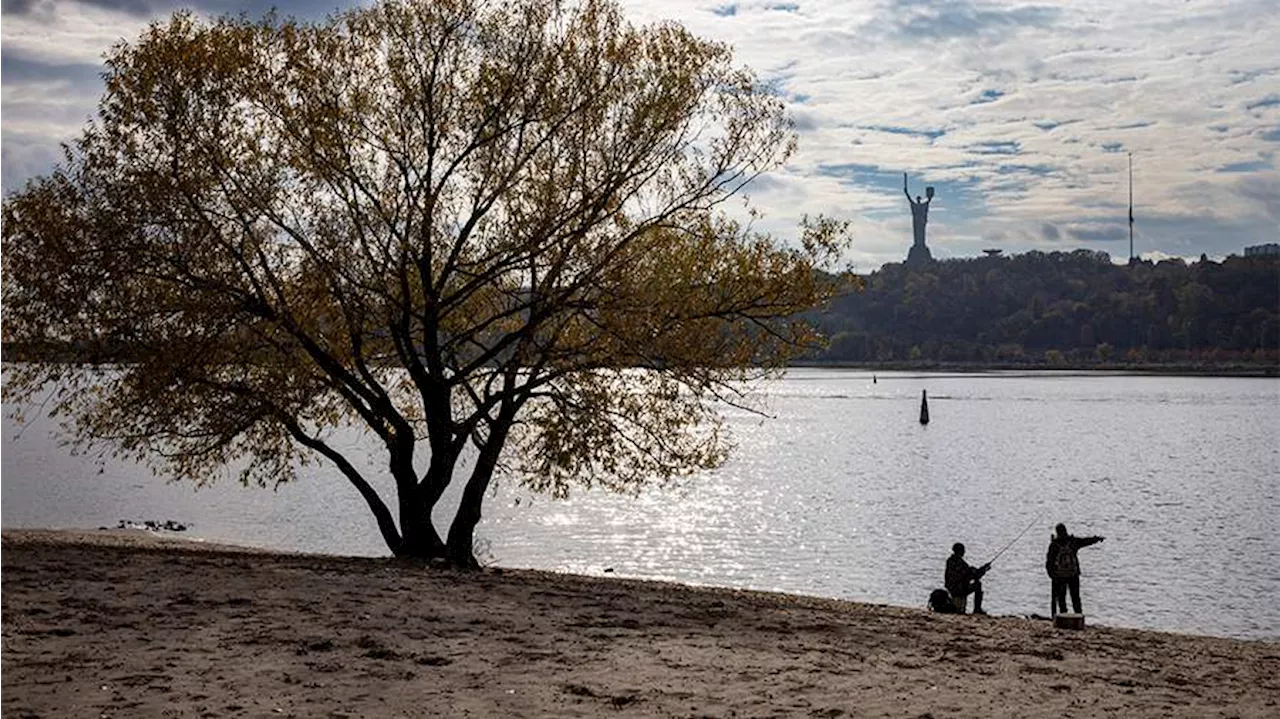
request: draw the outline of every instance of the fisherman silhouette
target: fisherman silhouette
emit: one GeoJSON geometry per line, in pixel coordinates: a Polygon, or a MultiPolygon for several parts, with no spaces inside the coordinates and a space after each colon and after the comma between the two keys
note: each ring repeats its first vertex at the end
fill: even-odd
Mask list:
{"type": "Polygon", "coordinates": [[[967,606],[968,597],[971,593],[974,598],[974,607],[973,614],[985,614],[982,608],[983,595],[981,579],[991,567],[990,563],[974,568],[964,560],[965,546],[961,543],[954,543],[953,553],[946,562],[944,584],[952,599],[959,613],[964,613],[967,606]]]}
{"type": "Polygon", "coordinates": [[[1058,523],[1055,528],[1056,534],[1052,537],[1046,556],[1046,571],[1051,579],[1051,589],[1052,593],[1051,610],[1054,615],[1066,612],[1066,594],[1070,593],[1074,614],[1082,614],[1079,579],[1080,571],[1077,551],[1081,548],[1103,541],[1102,536],[1077,537],[1070,535],[1064,524],[1058,523]]]}

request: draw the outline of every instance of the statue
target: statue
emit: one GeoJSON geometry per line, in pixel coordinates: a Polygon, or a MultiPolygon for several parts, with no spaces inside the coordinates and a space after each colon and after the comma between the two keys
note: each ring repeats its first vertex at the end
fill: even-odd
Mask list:
{"type": "Polygon", "coordinates": [[[934,192],[934,187],[926,187],[927,200],[922,201],[918,195],[913,201],[908,190],[907,173],[904,173],[904,192],[910,204],[913,218],[914,246],[925,246],[926,230],[928,211],[934,192]]]}
{"type": "Polygon", "coordinates": [[[926,244],[926,229],[928,217],[928,209],[934,195],[934,190],[932,186],[926,187],[926,199],[922,200],[918,195],[913,201],[908,189],[908,180],[907,173],[904,173],[904,192],[910,204],[913,218],[913,230],[914,240],[907,259],[907,264],[916,264],[933,260],[926,244]]]}

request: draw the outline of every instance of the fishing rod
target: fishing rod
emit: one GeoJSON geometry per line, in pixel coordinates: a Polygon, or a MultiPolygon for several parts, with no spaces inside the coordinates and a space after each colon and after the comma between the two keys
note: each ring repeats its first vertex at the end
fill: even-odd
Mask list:
{"type": "Polygon", "coordinates": [[[987,563],[988,565],[992,563],[1006,551],[1031,529],[1034,525],[1040,521],[1040,517],[1038,516],[1030,522],[1014,539],[1007,544],[987,563]]]}

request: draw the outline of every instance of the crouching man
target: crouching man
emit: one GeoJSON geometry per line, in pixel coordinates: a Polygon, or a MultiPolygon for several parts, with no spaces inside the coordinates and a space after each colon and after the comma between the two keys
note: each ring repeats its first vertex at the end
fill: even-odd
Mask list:
{"type": "Polygon", "coordinates": [[[981,579],[990,568],[990,562],[978,568],[971,567],[964,559],[965,547],[962,543],[955,543],[953,547],[953,554],[947,559],[944,581],[944,585],[950,594],[958,613],[965,613],[967,609],[968,596],[972,594],[974,601],[973,614],[985,614],[982,608],[983,595],[981,579]]]}

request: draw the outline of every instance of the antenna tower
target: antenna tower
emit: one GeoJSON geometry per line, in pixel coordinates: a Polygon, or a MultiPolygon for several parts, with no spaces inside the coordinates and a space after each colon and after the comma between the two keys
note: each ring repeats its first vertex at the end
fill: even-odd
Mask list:
{"type": "Polygon", "coordinates": [[[1133,231],[1134,227],[1133,198],[1132,152],[1128,153],[1129,169],[1129,212],[1128,216],[1129,234],[1129,263],[1132,264],[1134,260],[1133,231]]]}

